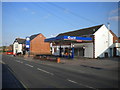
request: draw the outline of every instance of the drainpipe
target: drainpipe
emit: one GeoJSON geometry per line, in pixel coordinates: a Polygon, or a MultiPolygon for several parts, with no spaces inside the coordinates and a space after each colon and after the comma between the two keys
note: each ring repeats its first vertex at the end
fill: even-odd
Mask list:
{"type": "Polygon", "coordinates": [[[109,37],[109,33],[110,27],[110,23],[108,23],[108,58],[110,56],[109,53],[110,53],[109,50],[109,40],[110,42],[109,37]]]}
{"type": "Polygon", "coordinates": [[[60,58],[61,56],[61,44],[60,42],[59,53],[60,58]]]}
{"type": "Polygon", "coordinates": [[[74,45],[75,44],[71,43],[72,51],[72,55],[71,57],[73,60],[74,56],[74,45]]]}
{"type": "Polygon", "coordinates": [[[93,40],[93,58],[95,58],[95,36],[94,35],[92,36],[93,40]]]}

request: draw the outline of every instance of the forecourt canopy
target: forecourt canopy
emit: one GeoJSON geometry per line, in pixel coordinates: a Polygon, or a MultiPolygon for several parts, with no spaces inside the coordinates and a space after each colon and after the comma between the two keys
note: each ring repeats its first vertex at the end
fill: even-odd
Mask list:
{"type": "Polygon", "coordinates": [[[69,36],[60,36],[56,37],[45,39],[45,42],[55,42],[64,41],[77,42],[81,42],[88,41],[92,41],[92,38],[90,37],[83,37],[69,36]]]}

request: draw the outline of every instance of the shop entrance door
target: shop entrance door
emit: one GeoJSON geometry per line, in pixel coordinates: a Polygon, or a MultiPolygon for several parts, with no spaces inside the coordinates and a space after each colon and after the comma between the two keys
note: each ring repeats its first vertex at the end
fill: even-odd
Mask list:
{"type": "Polygon", "coordinates": [[[113,52],[113,56],[116,57],[116,47],[114,47],[113,52]]]}

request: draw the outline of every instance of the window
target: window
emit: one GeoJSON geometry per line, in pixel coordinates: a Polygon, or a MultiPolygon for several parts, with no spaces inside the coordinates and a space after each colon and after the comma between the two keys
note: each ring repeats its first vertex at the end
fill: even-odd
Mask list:
{"type": "Polygon", "coordinates": [[[18,44],[15,44],[15,48],[18,48],[18,44]]]}

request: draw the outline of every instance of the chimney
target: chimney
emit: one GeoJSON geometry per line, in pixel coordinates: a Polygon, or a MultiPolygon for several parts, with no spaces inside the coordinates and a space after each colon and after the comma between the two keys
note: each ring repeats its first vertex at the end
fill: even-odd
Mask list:
{"type": "Polygon", "coordinates": [[[108,30],[110,30],[110,23],[108,21],[107,25],[108,23],[108,30]]]}

